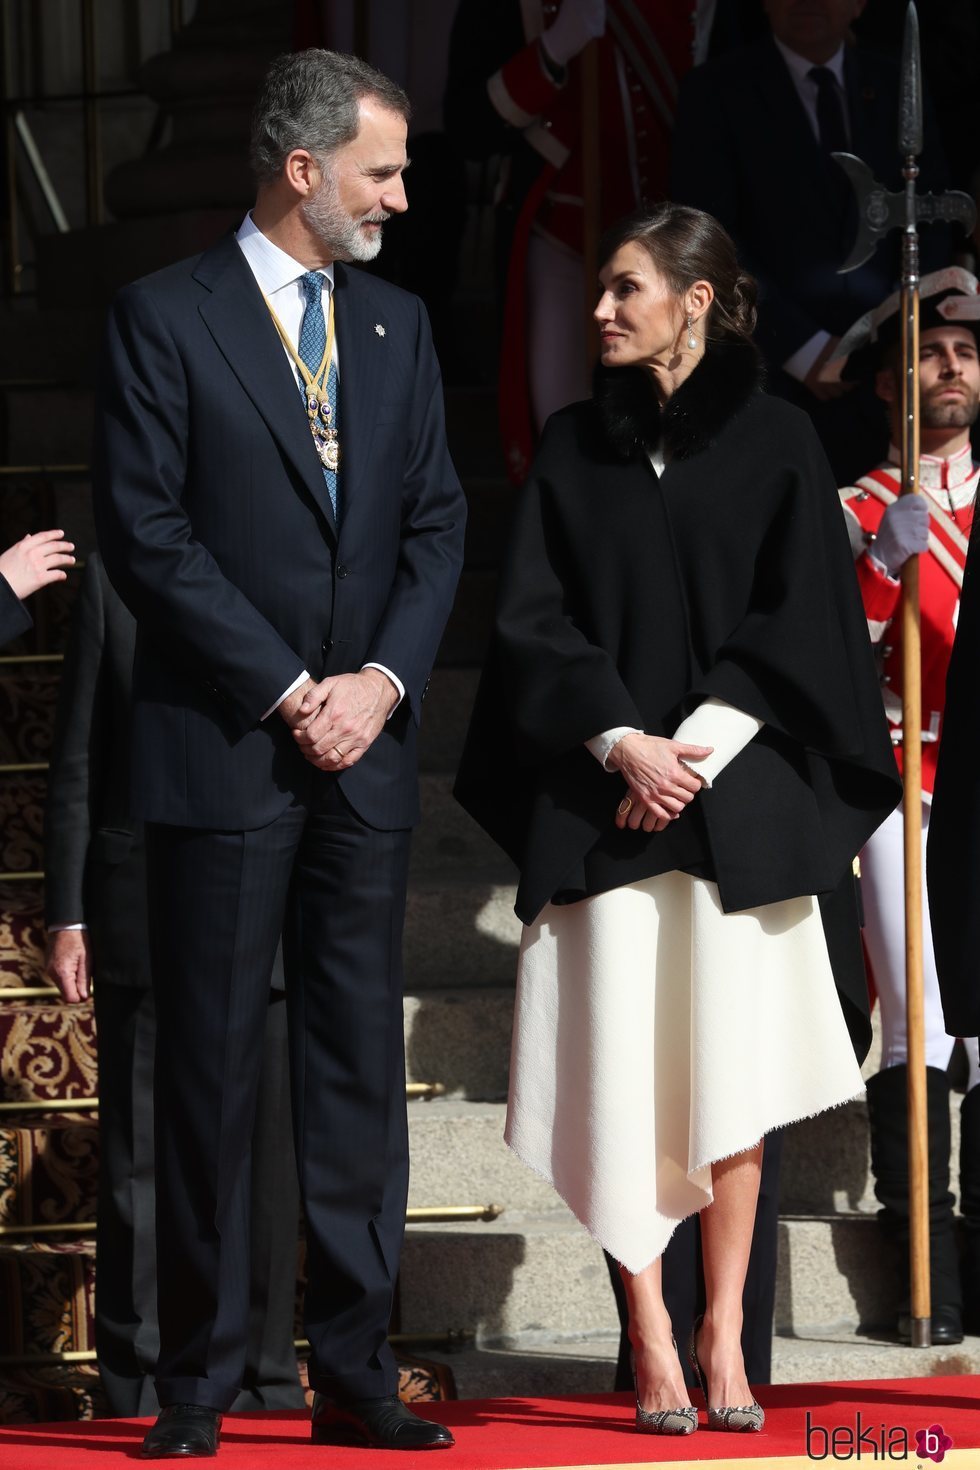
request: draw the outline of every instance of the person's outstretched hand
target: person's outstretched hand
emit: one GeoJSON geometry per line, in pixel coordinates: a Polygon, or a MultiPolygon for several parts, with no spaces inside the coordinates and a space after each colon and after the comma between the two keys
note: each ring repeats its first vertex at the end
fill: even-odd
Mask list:
{"type": "Polygon", "coordinates": [[[58,528],[27,535],[0,554],[0,572],[9,584],[16,596],[22,601],[46,585],[66,580],[67,573],[64,568],[75,565],[74,544],[64,539],[64,532],[58,528]]]}

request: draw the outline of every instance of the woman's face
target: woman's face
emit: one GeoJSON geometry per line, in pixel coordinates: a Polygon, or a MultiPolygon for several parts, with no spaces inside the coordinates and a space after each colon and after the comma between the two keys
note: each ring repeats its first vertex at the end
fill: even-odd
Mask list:
{"type": "Polygon", "coordinates": [[[645,249],[634,241],[619,248],[600,271],[601,297],[593,315],[599,326],[602,364],[611,367],[645,365],[666,367],[680,353],[686,334],[686,314],[683,302],[668,286],[645,249]]]}

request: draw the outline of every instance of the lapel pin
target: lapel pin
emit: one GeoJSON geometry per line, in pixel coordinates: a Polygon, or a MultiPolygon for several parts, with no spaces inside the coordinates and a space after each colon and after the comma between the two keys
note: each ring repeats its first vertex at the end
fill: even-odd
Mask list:
{"type": "Polygon", "coordinates": [[[374,329],[378,336],[383,338],[386,335],[384,326],[380,323],[376,323],[374,329]]]}

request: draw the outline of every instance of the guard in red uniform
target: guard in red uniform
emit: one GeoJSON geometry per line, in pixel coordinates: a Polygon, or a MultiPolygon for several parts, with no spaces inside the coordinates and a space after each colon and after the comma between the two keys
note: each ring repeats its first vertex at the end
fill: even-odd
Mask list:
{"type": "Polygon", "coordinates": [[[500,208],[511,215],[498,248],[508,264],[499,407],[509,472],[516,482],[526,476],[534,433],[554,410],[589,395],[585,324],[581,53],[593,39],[598,42],[600,192],[598,221],[603,228],[640,205],[665,197],[670,135],[680,77],[707,53],[708,5],[657,0],[506,0],[491,6],[484,0],[462,0],[454,25],[445,108],[446,127],[468,158],[505,155],[500,208]]]}
{"type": "MultiPolygon", "coordinates": [[[[841,492],[870,634],[878,656],[884,700],[899,768],[903,750],[902,706],[901,569],[910,556],[919,552],[922,656],[922,825],[923,863],[943,715],[946,674],[952,648],[978,481],[969,440],[980,402],[980,285],[967,271],[953,268],[924,277],[921,287],[920,347],[921,447],[919,474],[922,497],[900,496],[899,450],[901,399],[898,295],[856,322],[840,344],[849,355],[844,379],[873,378],[876,392],[888,407],[893,444],[887,460],[841,492]]],[[[879,999],[882,1030],[882,1070],[867,1083],[873,1167],[882,1228],[899,1246],[900,1297],[898,1333],[908,1341],[908,1208],[903,814],[901,808],[882,824],[861,855],[865,949],[879,999]]],[[[948,1065],[955,1042],[945,1033],[928,912],[923,922],[928,1116],[932,1334],[934,1344],[962,1341],[964,1304],[949,1185],[950,1131],[948,1065]]],[[[980,1076],[976,1037],[965,1041],[969,1064],[968,1089],[962,1106],[961,1207],[980,1196],[980,1076]]],[[[965,1304],[969,1317],[980,1317],[980,1272],[967,1257],[965,1304]]]]}

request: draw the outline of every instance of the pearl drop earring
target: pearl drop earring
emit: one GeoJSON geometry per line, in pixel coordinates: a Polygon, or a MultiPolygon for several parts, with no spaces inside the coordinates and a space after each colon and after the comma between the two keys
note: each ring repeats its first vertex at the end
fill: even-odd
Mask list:
{"type": "Polygon", "coordinates": [[[688,331],[687,344],[688,349],[693,351],[697,345],[697,341],[693,329],[693,319],[690,313],[687,317],[687,327],[688,331]]]}

